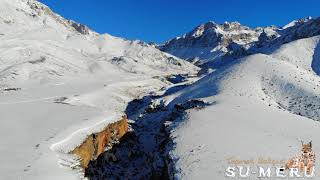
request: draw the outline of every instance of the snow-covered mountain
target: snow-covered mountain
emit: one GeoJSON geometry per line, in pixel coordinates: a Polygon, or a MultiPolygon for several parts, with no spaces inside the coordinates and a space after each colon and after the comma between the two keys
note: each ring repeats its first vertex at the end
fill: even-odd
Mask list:
{"type": "MultiPolygon", "coordinates": [[[[251,29],[236,22],[219,24],[212,22],[203,24],[181,37],[171,40],[160,46],[150,45],[138,40],[131,41],[105,34],[98,34],[86,26],[64,18],[54,13],[46,6],[35,0],[0,0],[0,134],[3,139],[0,143],[0,170],[3,179],[46,180],[84,178],[85,172],[80,159],[84,157],[91,162],[86,169],[86,176],[95,179],[121,178],[138,179],[225,179],[225,171],[229,158],[252,159],[262,157],[278,159],[286,159],[298,152],[300,140],[312,140],[317,153],[320,148],[319,128],[320,112],[320,18],[308,18],[296,20],[281,28],[272,26],[263,28],[251,29]],[[120,133],[115,123],[123,121],[127,130],[127,119],[131,124],[131,131],[122,139],[116,139],[120,133]],[[207,73],[196,76],[200,68],[189,62],[199,65],[202,69],[213,68],[207,73]],[[81,147],[86,150],[87,154],[80,151],[81,147]],[[112,148],[113,143],[120,144],[112,148]],[[73,150],[80,150],[77,155],[73,150]]],[[[318,160],[316,166],[320,165],[318,160]]]]}
{"type": "Polygon", "coordinates": [[[199,65],[227,58],[239,58],[251,54],[264,51],[265,49],[275,45],[281,45],[298,39],[310,37],[320,34],[319,29],[319,18],[313,19],[310,17],[293,21],[281,28],[273,26],[263,28],[259,27],[254,29],[244,26],[237,22],[226,22],[222,24],[218,24],[213,22],[210,22],[200,25],[190,32],[180,37],[178,37],[168,41],[163,45],[157,46],[161,50],[192,62],[195,62],[199,65]]]}
{"type": "MultiPolygon", "coordinates": [[[[175,146],[171,152],[172,159],[176,160],[173,167],[173,177],[177,179],[226,179],[225,173],[227,167],[240,165],[230,163],[230,159],[240,160],[249,159],[256,161],[260,158],[267,157],[275,159],[285,159],[299,152],[299,140],[311,140],[316,143],[313,149],[319,149],[320,140],[318,136],[319,127],[318,123],[310,120],[319,121],[320,89],[320,18],[307,18],[293,21],[281,28],[272,26],[264,28],[251,29],[243,26],[238,23],[231,23],[217,24],[210,22],[199,26],[191,32],[167,42],[158,48],[190,61],[194,61],[204,69],[213,67],[212,72],[205,76],[194,84],[169,98],[174,100],[169,102],[168,105],[181,104],[196,99],[211,105],[202,110],[187,110],[187,121],[183,123],[173,123],[171,133],[175,146]]],[[[280,168],[284,164],[278,164],[280,168]]],[[[238,171],[235,177],[239,177],[238,171]]],[[[319,162],[315,166],[319,166],[319,162]]]]}
{"type": "Polygon", "coordinates": [[[241,48],[247,48],[246,46],[252,42],[258,41],[259,34],[263,31],[261,29],[253,30],[248,27],[244,26],[237,22],[226,22],[222,24],[218,24],[213,22],[208,22],[197,27],[190,32],[180,37],[170,40],[163,45],[159,46],[161,50],[175,55],[184,59],[191,61],[196,61],[200,60],[200,64],[201,63],[214,60],[222,57],[230,51],[241,48]]]}
{"type": "MultiPolygon", "coordinates": [[[[134,137],[124,142],[120,147],[111,152],[121,159],[116,162],[109,163],[102,160],[94,162],[91,171],[91,177],[95,179],[125,175],[136,179],[150,177],[150,169],[161,169],[166,162],[169,179],[227,179],[225,172],[228,167],[247,166],[246,161],[254,162],[250,167],[252,172],[249,179],[257,179],[257,166],[283,167],[286,160],[300,152],[300,140],[314,142],[313,149],[317,152],[320,148],[319,128],[320,112],[320,79],[319,75],[320,63],[320,40],[318,19],[308,19],[292,23],[284,28],[271,27],[258,29],[254,31],[246,30],[255,35],[255,39],[245,42],[236,38],[231,40],[243,45],[244,53],[240,54],[234,54],[227,50],[220,55],[218,59],[229,63],[214,65],[211,73],[203,74],[200,79],[190,85],[180,84],[176,86],[155,101],[163,103],[152,104],[147,107],[148,111],[143,108],[139,109],[142,113],[138,112],[134,118],[137,122],[143,122],[136,129],[138,138],[142,139],[141,146],[148,144],[148,148],[139,147],[139,142],[134,143],[134,137]],[[160,143],[160,147],[149,144],[156,125],[162,119],[167,132],[167,138],[163,138],[165,132],[160,132],[154,139],[154,144],[160,143]],[[128,158],[122,158],[124,154],[132,148],[142,154],[128,158]],[[266,163],[258,163],[259,159],[278,160],[278,164],[266,163]],[[157,158],[155,162],[151,164],[145,163],[153,158],[157,158]],[[150,150],[155,156],[149,159],[150,150]],[[163,148],[163,142],[167,142],[167,147],[163,148]]],[[[205,25],[200,27],[180,39],[172,40],[172,53],[180,53],[188,55],[210,49],[207,42],[222,45],[222,39],[232,37],[228,34],[217,39],[215,31],[209,36],[205,36],[218,28],[212,23],[212,29],[204,33],[205,25]]],[[[198,61],[216,61],[217,57],[207,55],[198,61]]],[[[239,170],[235,168],[236,175],[235,179],[239,179],[239,170]]],[[[271,179],[277,179],[274,170],[271,179]]],[[[317,160],[316,165],[317,168],[320,164],[317,160]]],[[[147,103],[142,100],[141,104],[147,103]]],[[[288,171],[285,172],[288,177],[288,171]]]]}
{"type": "MultiPolygon", "coordinates": [[[[302,19],[296,20],[290,23],[282,28],[277,30],[277,35],[270,38],[269,37],[270,40],[262,46],[267,46],[267,48],[272,47],[270,46],[279,45],[277,46],[296,40],[304,38],[312,37],[313,36],[320,35],[320,27],[319,29],[320,22],[320,18],[315,18],[313,19],[310,17],[302,19]]],[[[256,42],[256,44],[262,43],[260,42],[256,42]]],[[[265,34],[262,35],[265,36],[265,34]]]]}
{"type": "Polygon", "coordinates": [[[27,80],[33,80],[37,82],[44,83],[53,79],[65,79],[75,76],[87,76],[100,74],[104,75],[112,70],[119,69],[124,72],[155,75],[164,74],[169,74],[173,72],[180,73],[195,70],[191,65],[175,57],[162,52],[140,41],[130,41],[123,39],[114,37],[107,34],[101,35],[91,30],[85,26],[63,18],[53,12],[46,6],[34,0],[1,0],[0,13],[0,38],[1,42],[0,51],[1,58],[0,63],[0,82],[4,83],[15,82],[24,82],[27,80]]]}
{"type": "MultiPolygon", "coordinates": [[[[319,151],[320,147],[319,129],[320,111],[320,79],[319,75],[320,61],[320,35],[285,43],[269,54],[256,54],[248,56],[218,68],[189,87],[168,99],[175,99],[168,104],[184,103],[196,98],[211,105],[201,110],[195,109],[187,111],[187,120],[182,123],[176,122],[171,131],[175,147],[171,152],[175,161],[174,172],[174,177],[178,179],[227,179],[225,172],[228,167],[243,166],[247,168],[248,164],[242,163],[237,164],[238,160],[253,160],[255,164],[250,166],[252,172],[257,171],[256,166],[262,166],[266,164],[259,163],[259,159],[283,159],[283,163],[266,165],[272,167],[283,167],[285,162],[299,152],[301,148],[300,141],[312,141],[314,151],[319,151]],[[230,163],[233,159],[235,163],[230,163]]],[[[235,176],[239,178],[239,171],[236,167],[235,176]]],[[[277,179],[273,170],[271,179],[277,179]]],[[[258,175],[250,174],[251,178],[256,179],[258,175]]],[[[319,167],[319,160],[314,167],[319,167]]],[[[288,178],[288,171],[284,171],[288,178]]],[[[314,177],[319,177],[318,172],[314,177]]]]}
{"type": "MultiPolygon", "coordinates": [[[[320,58],[320,35],[296,40],[280,45],[276,43],[265,49],[266,53],[256,53],[216,67],[212,72],[204,75],[198,80],[190,85],[178,84],[150,104],[144,99],[134,102],[134,116],[129,116],[137,122],[142,122],[134,129],[137,133],[111,152],[118,157],[118,161],[110,163],[102,158],[94,162],[89,176],[95,179],[129,176],[133,179],[145,179],[152,177],[152,170],[164,167],[170,179],[230,179],[225,175],[227,167],[235,167],[235,178],[240,180],[238,166],[250,167],[251,173],[247,179],[258,179],[257,167],[263,166],[272,167],[272,179],[277,179],[274,171],[276,167],[283,167],[286,161],[301,151],[301,141],[313,141],[313,151],[318,152],[320,148],[319,130],[320,110],[320,78],[318,74],[320,58]],[[123,157],[128,151],[136,153],[129,158],[123,157]],[[155,133],[158,129],[164,129],[163,125],[166,130],[155,133]],[[161,128],[156,126],[159,122],[161,128]],[[155,155],[150,157],[150,152],[155,155]],[[147,104],[146,110],[143,105],[147,104]],[[140,139],[141,143],[134,138],[140,139]],[[255,163],[248,164],[247,161],[255,163]],[[151,160],[156,157],[156,161],[151,160]]],[[[316,161],[315,167],[319,167],[320,163],[316,161]]],[[[290,172],[284,171],[287,177],[290,172]]]]}
{"type": "Polygon", "coordinates": [[[60,168],[60,166],[79,166],[76,161],[68,156],[71,151],[82,144],[90,134],[99,132],[110,124],[123,119],[126,107],[131,100],[151,94],[156,94],[172,84],[165,79],[172,75],[182,74],[186,76],[196,74],[199,68],[185,61],[161,51],[141,41],[131,41],[105,34],[99,34],[82,25],[71,20],[67,20],[51,11],[47,6],[35,0],[0,0],[0,93],[1,135],[7,139],[1,142],[0,157],[4,162],[0,166],[0,170],[3,179],[76,179],[84,174],[83,169],[71,171],[72,169],[60,168]]]}

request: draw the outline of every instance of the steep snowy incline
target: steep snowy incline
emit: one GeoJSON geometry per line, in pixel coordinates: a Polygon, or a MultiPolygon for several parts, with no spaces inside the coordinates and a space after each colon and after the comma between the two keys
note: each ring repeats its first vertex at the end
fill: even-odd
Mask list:
{"type": "Polygon", "coordinates": [[[80,24],[67,20],[51,11],[48,7],[35,0],[0,0],[0,112],[1,116],[0,133],[4,139],[1,143],[0,158],[4,161],[0,166],[1,178],[10,180],[19,179],[77,179],[83,175],[83,169],[69,169],[76,164],[70,164],[67,153],[81,145],[91,133],[97,133],[109,124],[123,119],[125,108],[130,101],[150,93],[154,94],[166,88],[172,84],[165,80],[167,75],[176,74],[195,74],[199,70],[194,65],[168,54],[139,41],[130,41],[112,36],[107,34],[101,35],[80,24]]]}
{"type": "Polygon", "coordinates": [[[54,13],[46,6],[34,0],[1,0],[0,3],[0,39],[2,43],[0,47],[0,84],[21,83],[27,81],[44,84],[47,82],[61,80],[69,80],[76,76],[83,78],[101,77],[119,72],[121,73],[126,72],[139,74],[160,75],[170,74],[174,71],[176,73],[187,73],[196,71],[197,69],[188,63],[177,58],[162,52],[140,41],[130,41],[108,35],[99,35],[83,25],[79,25],[72,21],[66,20],[60,16],[54,13]]]}
{"type": "MultiPolygon", "coordinates": [[[[300,140],[307,141],[312,140],[314,152],[318,152],[320,148],[319,126],[320,114],[319,110],[320,104],[320,78],[311,69],[311,60],[318,61],[319,56],[311,58],[314,54],[319,54],[318,44],[319,36],[292,42],[280,47],[279,51],[269,55],[258,54],[252,55],[220,68],[200,80],[190,87],[175,95],[171,104],[183,102],[189,99],[201,99],[205,101],[213,102],[213,105],[201,110],[189,110],[185,121],[172,130],[172,135],[175,147],[171,154],[176,160],[175,176],[179,179],[228,179],[225,175],[226,167],[238,165],[230,164],[231,160],[256,160],[260,158],[278,160],[287,160],[300,151],[300,140]],[[298,57],[306,56],[306,61],[297,61],[291,57],[298,57]],[[285,56],[289,58],[276,59],[285,56]],[[307,48],[309,51],[300,51],[307,48]]],[[[281,167],[285,165],[280,163],[275,165],[281,167]]],[[[319,160],[314,167],[319,167],[319,160]]],[[[259,174],[249,176],[255,178],[259,174]]],[[[251,167],[256,169],[256,164],[251,167]]]]}
{"type": "Polygon", "coordinates": [[[286,44],[275,50],[271,52],[271,56],[277,59],[289,62],[292,64],[297,66],[297,68],[301,68],[306,70],[308,71],[312,71],[319,75],[320,69],[320,54],[319,56],[320,50],[320,36],[316,36],[316,37],[307,38],[298,40],[288,44],[286,44]]]}

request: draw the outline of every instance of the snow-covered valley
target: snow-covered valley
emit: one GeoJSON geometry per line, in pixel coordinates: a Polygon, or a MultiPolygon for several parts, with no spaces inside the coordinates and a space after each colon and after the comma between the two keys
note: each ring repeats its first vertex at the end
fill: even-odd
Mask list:
{"type": "MultiPolygon", "coordinates": [[[[48,7],[35,0],[0,0],[0,134],[3,139],[0,146],[0,157],[3,161],[0,166],[1,179],[80,179],[86,178],[94,180],[107,179],[229,179],[225,175],[226,168],[231,165],[229,159],[247,159],[268,158],[286,160],[300,151],[300,140],[313,143],[313,149],[317,154],[320,149],[319,127],[320,109],[320,18],[306,18],[292,22],[280,28],[274,26],[252,29],[235,22],[220,24],[209,22],[199,26],[183,36],[169,41],[162,45],[154,46],[138,40],[132,41],[105,34],[99,34],[84,25],[65,19],[51,11],[48,7]],[[112,124],[123,120],[131,126],[121,137],[111,130],[112,137],[107,134],[99,134],[112,124]],[[93,138],[92,152],[80,150],[93,138]],[[84,153],[89,153],[90,164],[83,163],[84,153]]],[[[316,161],[316,176],[320,176],[318,170],[320,163],[316,161]]]]}

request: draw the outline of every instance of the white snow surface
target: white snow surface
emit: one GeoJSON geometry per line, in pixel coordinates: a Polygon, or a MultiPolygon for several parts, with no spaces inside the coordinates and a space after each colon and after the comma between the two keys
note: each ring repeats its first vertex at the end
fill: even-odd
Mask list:
{"type": "MultiPolygon", "coordinates": [[[[71,22],[52,12],[48,7],[34,0],[0,0],[0,102],[1,126],[0,134],[3,139],[0,143],[0,167],[1,179],[45,180],[50,179],[78,179],[84,174],[81,169],[69,169],[75,166],[75,157],[66,154],[82,143],[89,134],[99,131],[109,123],[117,121],[123,116],[127,103],[134,99],[150,94],[157,94],[172,84],[160,77],[172,74],[195,74],[199,69],[187,62],[158,50],[152,46],[140,41],[130,41],[106,34],[101,35],[89,29],[88,34],[83,34],[72,27],[71,22]]],[[[176,162],[176,177],[184,179],[225,179],[224,173],[228,158],[235,157],[242,159],[265,157],[280,159],[290,158],[299,151],[300,140],[312,140],[316,154],[320,150],[319,123],[312,120],[320,120],[320,77],[320,55],[319,36],[290,42],[277,48],[266,54],[252,55],[216,69],[190,86],[166,98],[168,105],[185,102],[190,99],[202,99],[213,104],[204,109],[188,111],[187,119],[171,132],[176,146],[171,155],[178,158],[176,162]]],[[[219,25],[214,33],[221,34],[239,44],[256,41],[260,33],[246,28],[235,22],[219,25]],[[245,36],[245,42],[238,36],[245,36]]],[[[226,53],[226,45],[222,40],[213,47],[192,47],[193,51],[180,50],[182,55],[201,54],[204,60],[219,57],[226,53]]],[[[205,35],[200,25],[192,35],[192,39],[205,35]]],[[[210,22],[207,26],[218,26],[210,22]]],[[[208,39],[214,41],[217,37],[208,39]]],[[[176,50],[173,46],[172,52],[176,50]]]]}
{"type": "Polygon", "coordinates": [[[81,144],[89,134],[97,132],[105,127],[110,123],[122,119],[127,103],[136,98],[157,92],[171,84],[160,77],[172,74],[197,74],[198,68],[191,64],[161,51],[140,41],[130,41],[112,36],[107,34],[101,35],[91,30],[86,34],[82,34],[72,27],[71,22],[54,13],[46,6],[34,0],[0,0],[0,100],[1,128],[0,132],[4,140],[0,142],[0,158],[2,162],[0,166],[1,179],[13,180],[20,179],[26,180],[63,179],[77,179],[84,175],[81,169],[72,170],[68,167],[76,166],[73,161],[75,158],[66,154],[81,144]]]}
{"type": "MultiPolygon", "coordinates": [[[[298,40],[284,45],[269,55],[260,54],[252,55],[236,61],[232,64],[221,68],[204,77],[190,87],[177,94],[173,101],[178,102],[183,102],[189,99],[200,98],[214,103],[202,110],[189,110],[185,121],[184,121],[171,131],[175,146],[170,155],[176,159],[175,178],[180,179],[231,179],[224,176],[227,166],[237,166],[228,163],[229,158],[244,160],[263,158],[270,158],[276,160],[287,160],[300,152],[301,140],[308,142],[312,139],[314,151],[318,154],[320,147],[320,125],[318,121],[320,117],[319,111],[320,79],[311,66],[320,60],[319,51],[319,36],[298,40]]],[[[320,164],[317,158],[316,163],[316,177],[320,177],[317,171],[320,164]]],[[[258,176],[251,175],[249,179],[254,179],[258,176]]],[[[280,167],[285,165],[280,163],[280,167]]]]}

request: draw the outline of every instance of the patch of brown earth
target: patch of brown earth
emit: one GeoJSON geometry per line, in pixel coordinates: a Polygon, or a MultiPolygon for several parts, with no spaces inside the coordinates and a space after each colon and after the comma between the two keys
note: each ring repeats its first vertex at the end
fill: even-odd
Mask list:
{"type": "Polygon", "coordinates": [[[128,132],[128,120],[126,116],[119,121],[110,124],[102,131],[101,132],[90,135],[81,145],[69,153],[76,155],[80,157],[80,161],[81,167],[85,169],[87,168],[90,161],[95,159],[107,149],[111,148],[114,143],[116,142],[128,132]]]}

